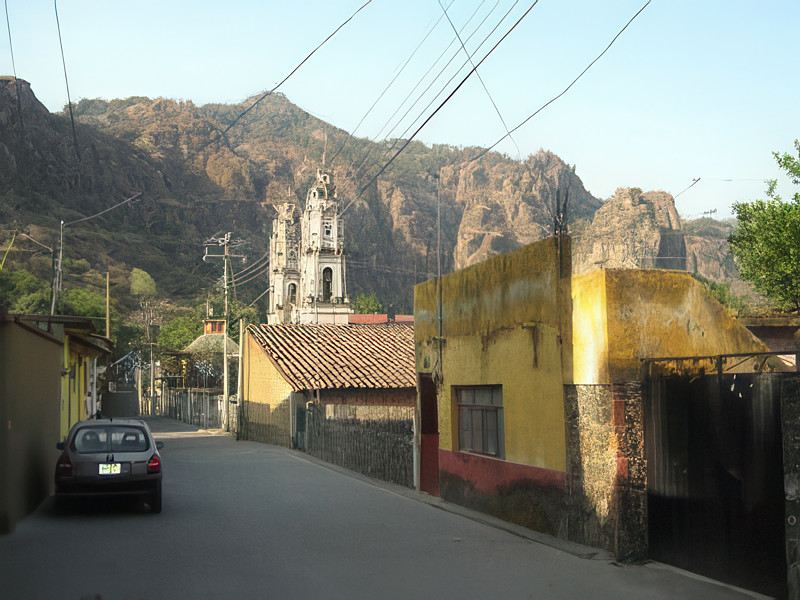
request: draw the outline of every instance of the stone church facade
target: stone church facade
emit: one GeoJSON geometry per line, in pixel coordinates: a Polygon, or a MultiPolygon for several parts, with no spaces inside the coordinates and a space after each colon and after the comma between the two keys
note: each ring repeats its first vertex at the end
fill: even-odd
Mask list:
{"type": "Polygon", "coordinates": [[[339,207],[332,173],[318,170],[315,183],[308,190],[305,209],[302,213],[296,203],[288,202],[278,206],[270,241],[270,295],[268,317],[268,324],[306,323],[347,324],[351,311],[346,290],[346,269],[343,241],[343,225],[339,218],[339,207]]]}

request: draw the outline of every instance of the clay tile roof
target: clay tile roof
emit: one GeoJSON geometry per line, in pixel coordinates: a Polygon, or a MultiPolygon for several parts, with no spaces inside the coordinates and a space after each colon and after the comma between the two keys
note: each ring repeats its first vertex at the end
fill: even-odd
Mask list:
{"type": "Polygon", "coordinates": [[[406,324],[356,324],[342,325],[289,324],[285,325],[250,325],[246,330],[263,350],[295,391],[310,389],[366,388],[404,388],[415,387],[416,381],[413,326],[406,324]]]}

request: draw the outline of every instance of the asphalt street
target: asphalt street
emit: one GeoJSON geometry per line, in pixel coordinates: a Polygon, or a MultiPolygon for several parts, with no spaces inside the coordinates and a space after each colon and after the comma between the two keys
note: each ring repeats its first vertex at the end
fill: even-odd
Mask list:
{"type": "Polygon", "coordinates": [[[155,438],[163,440],[164,504],[162,515],[149,514],[127,503],[82,505],[64,515],[55,515],[50,499],[8,535],[0,536],[0,598],[79,600],[202,598],[365,599],[417,598],[458,599],[687,598],[710,600],[758,596],[655,564],[618,566],[607,554],[549,539],[395,486],[373,482],[283,448],[251,442],[243,442],[161,418],[151,418],[155,438]]]}

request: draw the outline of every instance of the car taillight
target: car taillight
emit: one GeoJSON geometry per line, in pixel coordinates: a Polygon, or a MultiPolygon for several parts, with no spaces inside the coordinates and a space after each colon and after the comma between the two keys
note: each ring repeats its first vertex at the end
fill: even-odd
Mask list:
{"type": "Polygon", "coordinates": [[[73,472],[73,466],[67,455],[68,454],[62,454],[57,463],[56,468],[56,472],[57,476],[66,477],[72,476],[73,472]]]}
{"type": "Polygon", "coordinates": [[[161,471],[161,463],[160,459],[158,455],[154,454],[148,462],[147,467],[147,473],[157,473],[161,471]]]}

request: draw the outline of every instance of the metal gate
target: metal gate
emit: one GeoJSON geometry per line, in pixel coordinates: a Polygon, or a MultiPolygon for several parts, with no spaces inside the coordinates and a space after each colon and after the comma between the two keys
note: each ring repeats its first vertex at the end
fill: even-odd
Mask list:
{"type": "Polygon", "coordinates": [[[660,561],[776,597],[787,597],[786,547],[782,404],[797,403],[798,373],[776,372],[788,368],[776,356],[756,355],[717,358],[650,361],[648,391],[645,401],[645,446],[647,465],[649,557],[660,561]]]}

